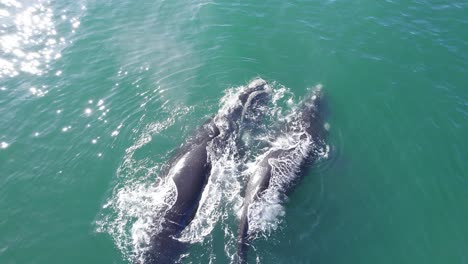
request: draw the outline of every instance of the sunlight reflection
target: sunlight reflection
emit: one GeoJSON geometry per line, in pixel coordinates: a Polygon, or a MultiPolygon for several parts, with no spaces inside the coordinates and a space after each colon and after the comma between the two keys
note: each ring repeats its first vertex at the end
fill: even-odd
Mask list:
{"type": "MultiPolygon", "coordinates": [[[[0,78],[5,77],[14,77],[22,73],[26,73],[40,76],[49,70],[51,61],[61,58],[61,50],[66,43],[64,36],[59,36],[56,23],[64,23],[59,20],[55,21],[56,14],[54,12],[51,1],[38,1],[35,3],[23,3],[13,0],[0,0],[0,78]]],[[[67,22],[70,26],[73,33],[80,25],[79,16],[73,16],[67,22]]],[[[57,76],[61,75],[62,71],[55,71],[57,76]]],[[[62,20],[68,17],[65,15],[61,15],[62,20]]]]}
{"type": "Polygon", "coordinates": [[[6,6],[10,6],[11,13],[16,14],[13,19],[7,10],[8,17],[2,17],[1,23],[7,26],[0,30],[0,48],[4,55],[0,64],[0,77],[5,76],[17,76],[19,71],[37,75],[43,74],[42,64],[48,64],[57,55],[56,48],[58,42],[55,38],[57,34],[53,19],[53,10],[42,4],[36,4],[25,8],[19,3],[15,1],[1,1],[6,6]]]}

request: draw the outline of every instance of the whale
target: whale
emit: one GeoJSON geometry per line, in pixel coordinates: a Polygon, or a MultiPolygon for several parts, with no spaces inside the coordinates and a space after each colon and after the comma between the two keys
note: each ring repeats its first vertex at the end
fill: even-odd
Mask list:
{"type": "Polygon", "coordinates": [[[292,141],[292,143],[284,144],[273,144],[261,155],[256,160],[253,171],[249,176],[243,199],[243,203],[240,212],[240,217],[237,235],[237,253],[235,254],[234,263],[247,263],[247,251],[251,242],[252,233],[249,229],[249,216],[253,207],[252,205],[262,199],[270,199],[266,195],[273,189],[280,194],[286,195],[297,182],[300,177],[309,166],[326,151],[326,146],[324,142],[325,131],[321,113],[321,102],[323,98],[322,86],[318,86],[304,99],[300,105],[292,115],[292,119],[285,124],[280,130],[281,134],[277,136],[277,141],[284,140],[286,134],[292,141]]]}
{"type": "Polygon", "coordinates": [[[164,212],[159,231],[150,238],[149,248],[143,258],[143,263],[173,263],[177,261],[188,245],[176,238],[190,223],[195,217],[204,188],[210,175],[212,164],[210,156],[210,149],[215,142],[217,148],[222,148],[222,144],[228,136],[239,131],[241,126],[241,122],[245,117],[246,109],[257,101],[262,101],[270,90],[267,82],[258,77],[241,90],[235,100],[224,107],[215,115],[207,120],[199,129],[180,146],[175,155],[170,161],[166,175],[175,188],[176,198],[175,202],[169,209],[164,212]]]}

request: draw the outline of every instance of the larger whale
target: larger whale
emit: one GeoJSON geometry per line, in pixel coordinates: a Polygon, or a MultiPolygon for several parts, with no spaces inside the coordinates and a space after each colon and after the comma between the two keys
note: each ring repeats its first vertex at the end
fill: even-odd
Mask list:
{"type": "Polygon", "coordinates": [[[247,263],[247,251],[250,241],[249,218],[252,213],[253,207],[252,205],[262,199],[270,199],[265,197],[269,191],[285,194],[295,182],[306,165],[315,160],[326,151],[326,146],[324,143],[324,125],[320,111],[320,103],[322,99],[322,91],[321,86],[317,86],[310,94],[302,103],[302,104],[293,114],[292,120],[290,120],[282,130],[285,135],[277,137],[277,141],[285,141],[286,137],[290,141],[285,144],[275,144],[259,157],[255,165],[255,169],[249,178],[245,192],[238,230],[237,245],[237,253],[234,263],[247,263]]]}
{"type": "Polygon", "coordinates": [[[240,128],[242,120],[247,110],[254,102],[259,100],[269,93],[269,86],[263,79],[256,79],[241,90],[234,102],[230,102],[228,106],[221,110],[197,130],[193,137],[189,138],[179,149],[176,156],[172,158],[167,175],[171,180],[176,190],[177,199],[170,209],[165,212],[159,231],[151,237],[149,249],[144,257],[144,263],[172,263],[176,262],[186,246],[176,238],[182,231],[192,220],[196,214],[201,196],[211,171],[211,162],[209,153],[209,149],[213,141],[222,142],[229,134],[238,132],[240,128]]]}

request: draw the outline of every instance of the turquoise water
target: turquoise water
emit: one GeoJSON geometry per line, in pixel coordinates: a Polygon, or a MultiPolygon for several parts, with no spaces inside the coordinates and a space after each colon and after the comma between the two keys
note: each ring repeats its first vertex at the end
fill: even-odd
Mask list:
{"type": "MultiPolygon", "coordinates": [[[[461,1],[258,1],[77,1],[0,1],[0,263],[127,263],[132,250],[133,220],[142,213],[160,169],[183,140],[220,107],[220,100],[228,88],[242,86],[257,75],[285,89],[296,101],[307,93],[307,88],[320,83],[325,87],[331,158],[313,167],[297,186],[284,207],[285,215],[277,219],[277,229],[254,241],[249,258],[264,263],[468,263],[468,92],[468,3],[461,1]]],[[[226,222],[218,221],[202,242],[194,243],[183,263],[229,263],[228,253],[232,251],[228,234],[236,229],[231,216],[226,222]]]]}

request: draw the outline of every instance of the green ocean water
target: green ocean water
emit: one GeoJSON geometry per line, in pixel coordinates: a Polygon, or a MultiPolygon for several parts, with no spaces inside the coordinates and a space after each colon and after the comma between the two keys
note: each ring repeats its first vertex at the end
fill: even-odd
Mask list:
{"type": "MultiPolygon", "coordinates": [[[[243,85],[256,76],[285,87],[298,99],[307,94],[307,88],[320,83],[324,86],[330,132],[327,140],[331,148],[329,159],[312,168],[290,195],[277,230],[254,242],[249,258],[252,263],[468,263],[468,3],[464,1],[343,1],[106,1],[69,1],[0,0],[0,263],[129,263],[123,244],[130,243],[131,228],[108,203],[119,203],[119,191],[135,183],[152,183],[158,176],[158,170],[191,132],[217,110],[226,89],[243,85]]],[[[218,223],[203,242],[192,245],[183,263],[227,263],[225,227],[218,223]]],[[[123,212],[133,212],[131,198],[123,212]]]]}

